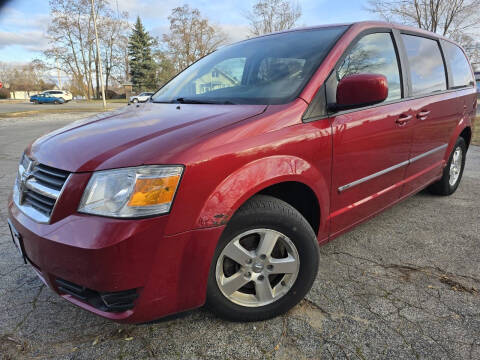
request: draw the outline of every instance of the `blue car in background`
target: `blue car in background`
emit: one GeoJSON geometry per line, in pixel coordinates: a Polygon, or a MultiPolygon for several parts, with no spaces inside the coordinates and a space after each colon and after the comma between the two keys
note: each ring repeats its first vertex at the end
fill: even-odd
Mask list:
{"type": "Polygon", "coordinates": [[[32,102],[35,104],[50,103],[57,104],[61,104],[66,103],[64,99],[60,97],[57,97],[45,94],[37,94],[30,97],[30,102],[32,102]]]}

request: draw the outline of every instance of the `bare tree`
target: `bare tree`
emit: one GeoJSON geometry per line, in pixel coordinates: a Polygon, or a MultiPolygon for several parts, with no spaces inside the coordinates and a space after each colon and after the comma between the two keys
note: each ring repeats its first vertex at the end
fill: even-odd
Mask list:
{"type": "Polygon", "coordinates": [[[156,50],[154,54],[154,61],[158,64],[156,77],[157,79],[157,86],[161,86],[168,82],[173,76],[177,73],[171,60],[165,53],[160,50],[156,50]]]}
{"type": "Polygon", "coordinates": [[[256,36],[268,33],[290,29],[294,27],[303,13],[299,4],[288,0],[258,0],[253,6],[252,11],[248,12],[245,16],[250,23],[250,31],[251,35],[256,36]]]}
{"type": "Polygon", "coordinates": [[[470,60],[475,71],[480,70],[480,42],[478,41],[472,36],[464,34],[457,38],[457,39],[463,46],[470,60]]]}
{"type": "Polygon", "coordinates": [[[370,0],[368,10],[381,16],[388,21],[395,21],[411,25],[443,35],[458,40],[464,35],[468,34],[479,27],[480,23],[480,0],[370,0]]]}
{"type": "Polygon", "coordinates": [[[227,36],[222,32],[210,24],[209,20],[202,17],[198,9],[192,9],[187,5],[173,9],[171,14],[168,18],[170,22],[170,32],[162,37],[166,47],[166,52],[169,56],[177,72],[184,69],[200,58],[212,52],[227,41],[227,36]]]}
{"type": "Polygon", "coordinates": [[[125,67],[128,67],[128,63],[125,63],[124,55],[126,51],[128,43],[127,34],[129,30],[128,13],[116,13],[107,7],[104,14],[98,18],[98,24],[100,40],[101,53],[101,57],[103,61],[103,65],[105,78],[105,91],[107,92],[112,79],[118,82],[127,80],[125,77],[125,67]]]}
{"type": "Polygon", "coordinates": [[[28,92],[35,91],[47,90],[52,88],[54,83],[48,73],[48,69],[42,61],[36,59],[29,63],[21,65],[12,63],[0,63],[0,78],[5,84],[10,92],[19,91],[24,91],[28,92]]]}
{"type": "Polygon", "coordinates": [[[125,73],[124,68],[125,64],[124,59],[127,44],[126,35],[129,26],[126,13],[116,13],[111,9],[107,0],[96,0],[94,11],[100,36],[100,54],[96,52],[92,10],[90,0],[50,0],[50,9],[51,21],[47,31],[51,46],[45,52],[46,57],[53,60],[51,68],[55,68],[69,75],[71,79],[70,84],[76,91],[81,90],[81,94],[88,99],[92,98],[93,94],[99,94],[98,88],[99,82],[99,68],[98,60],[99,54],[105,69],[105,81],[107,88],[111,78],[123,78],[125,73]]]}
{"type": "Polygon", "coordinates": [[[66,73],[71,75],[74,81],[82,90],[83,95],[87,98],[91,98],[93,86],[92,73],[92,64],[95,58],[94,54],[93,43],[94,37],[92,20],[88,0],[79,0],[75,1],[63,0],[50,0],[51,16],[51,22],[47,31],[47,35],[50,40],[50,47],[45,53],[46,57],[57,60],[60,68],[66,73]]]}

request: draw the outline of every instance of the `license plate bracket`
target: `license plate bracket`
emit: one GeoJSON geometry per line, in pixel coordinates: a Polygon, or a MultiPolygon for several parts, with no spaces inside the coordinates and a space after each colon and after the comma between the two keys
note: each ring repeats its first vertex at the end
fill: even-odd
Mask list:
{"type": "Polygon", "coordinates": [[[25,264],[27,264],[25,253],[23,245],[23,240],[21,236],[12,223],[8,218],[7,220],[12,239],[14,245],[20,254],[25,264]]]}

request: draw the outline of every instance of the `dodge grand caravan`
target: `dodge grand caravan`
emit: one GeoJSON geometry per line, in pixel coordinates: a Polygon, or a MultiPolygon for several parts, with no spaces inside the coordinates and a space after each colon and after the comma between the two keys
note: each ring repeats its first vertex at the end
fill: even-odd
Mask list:
{"type": "Polygon", "coordinates": [[[221,48],[190,66],[155,93],[148,103],[76,123],[39,138],[25,150],[18,167],[18,176],[8,205],[11,234],[22,255],[48,286],[67,300],[98,315],[120,322],[143,322],[207,304],[218,315],[231,320],[250,321],[270,318],[288,310],[306,296],[316,276],[319,259],[318,247],[372,216],[426,187],[438,195],[451,195],[459,186],[471,137],[476,101],[473,72],[463,50],[453,42],[432,33],[386,23],[370,22],[293,30],[254,38],[221,48]]]}

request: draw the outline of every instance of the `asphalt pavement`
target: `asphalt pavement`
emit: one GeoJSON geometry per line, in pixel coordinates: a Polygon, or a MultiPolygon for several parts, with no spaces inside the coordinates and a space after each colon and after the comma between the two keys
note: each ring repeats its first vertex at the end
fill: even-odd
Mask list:
{"type": "Polygon", "coordinates": [[[6,222],[6,203],[14,181],[20,155],[27,144],[40,135],[88,114],[52,114],[0,119],[0,238],[0,359],[142,359],[149,358],[172,359],[252,359],[480,359],[480,181],[480,147],[470,146],[463,179],[456,193],[449,197],[437,197],[423,191],[322,247],[319,274],[311,291],[302,302],[285,315],[268,321],[255,323],[231,323],[219,319],[204,309],[198,309],[176,317],[141,325],[120,325],[93,315],[70,304],[45,287],[29,267],[23,264],[12,244],[6,222]]]}

